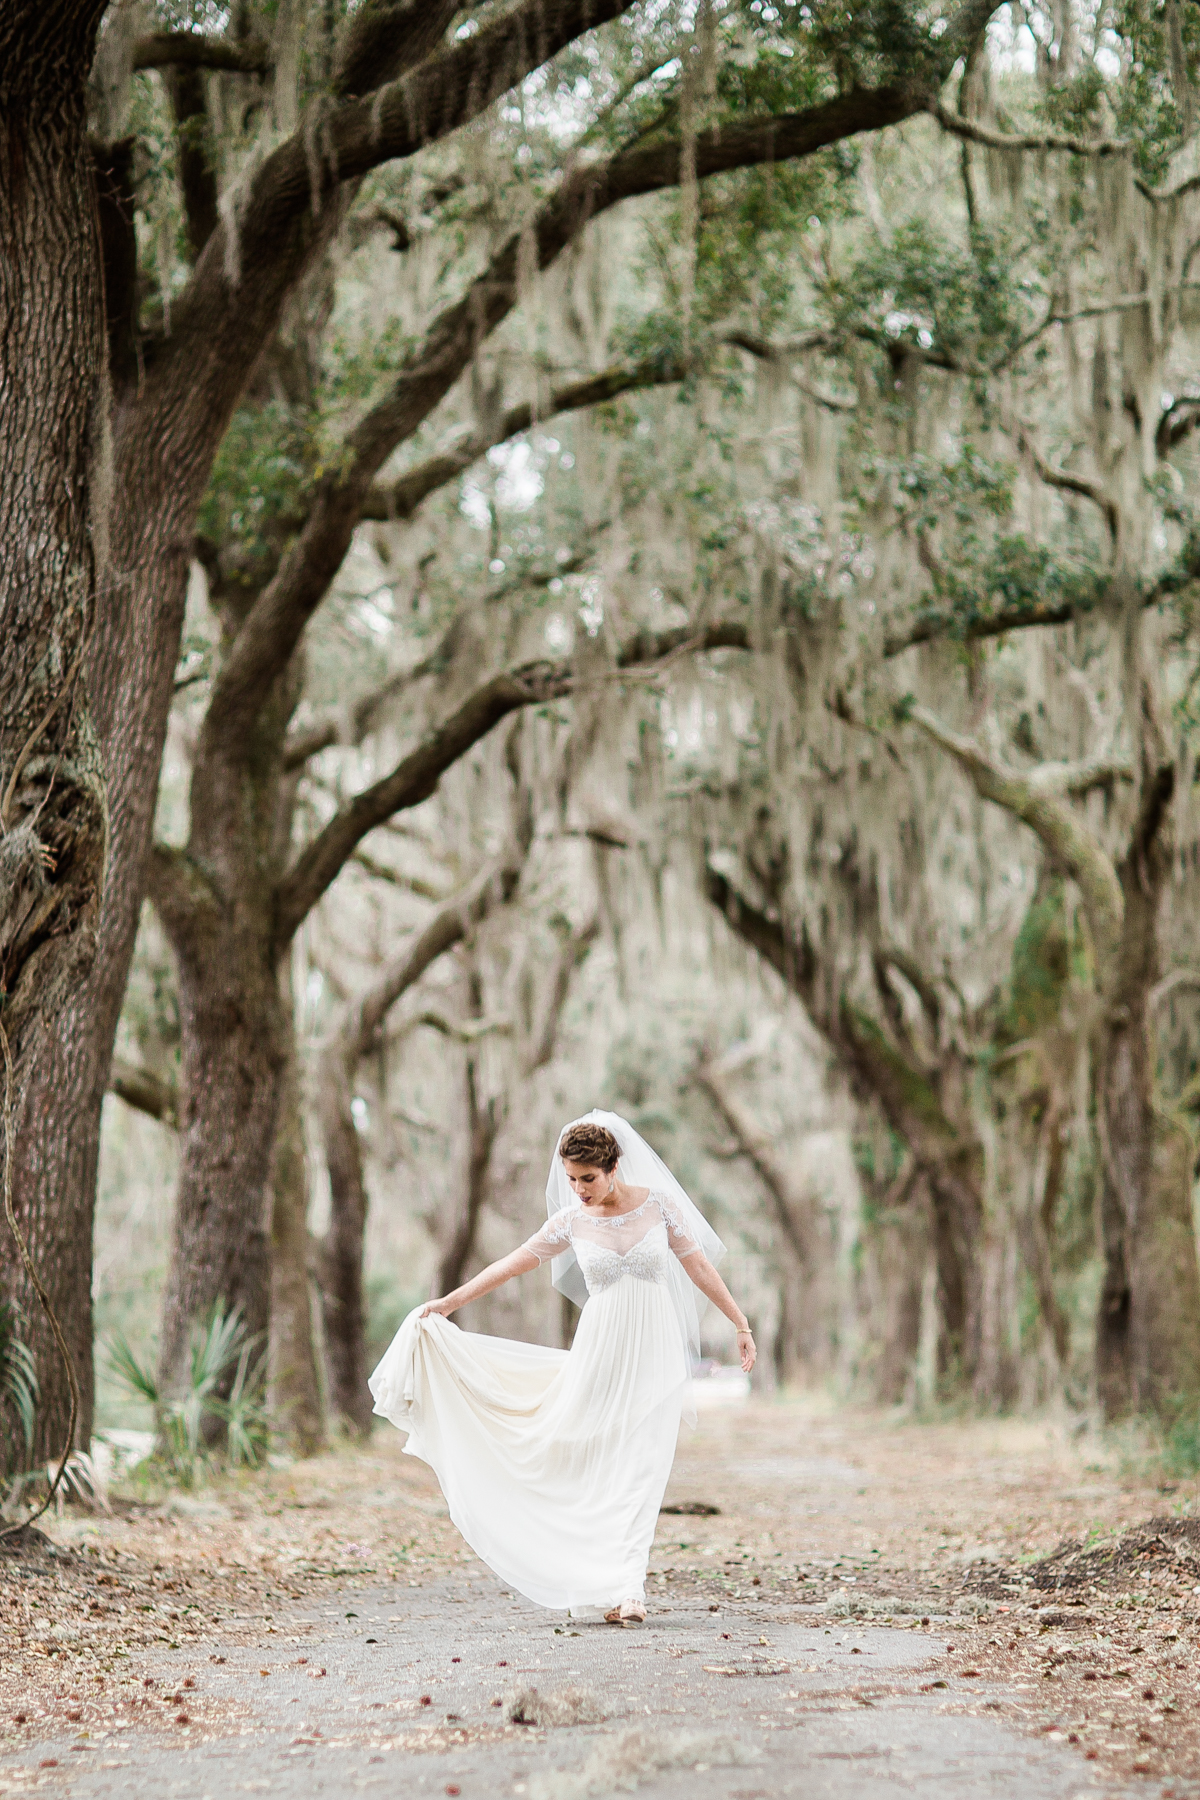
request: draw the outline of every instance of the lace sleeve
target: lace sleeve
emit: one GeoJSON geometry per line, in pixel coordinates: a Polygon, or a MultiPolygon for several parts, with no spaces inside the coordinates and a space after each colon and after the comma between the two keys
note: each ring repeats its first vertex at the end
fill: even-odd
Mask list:
{"type": "Polygon", "coordinates": [[[680,1214],[670,1200],[665,1195],[656,1195],[656,1199],[667,1230],[669,1244],[674,1253],[681,1259],[698,1252],[699,1247],[684,1224],[680,1214]]]}
{"type": "Polygon", "coordinates": [[[573,1220],[576,1208],[566,1207],[555,1213],[539,1231],[526,1241],[522,1248],[530,1250],[537,1256],[539,1263],[561,1254],[571,1240],[573,1220]]]}

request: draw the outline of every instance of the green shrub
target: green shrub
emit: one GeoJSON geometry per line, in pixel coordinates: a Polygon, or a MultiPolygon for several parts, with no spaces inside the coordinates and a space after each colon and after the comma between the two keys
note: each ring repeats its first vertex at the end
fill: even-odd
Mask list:
{"type": "Polygon", "coordinates": [[[188,1387],[183,1395],[163,1402],[153,1370],[138,1357],[122,1334],[116,1334],[108,1346],[114,1376],[132,1393],[155,1407],[162,1459],[182,1486],[191,1487],[200,1479],[211,1456],[212,1423],[223,1428],[226,1460],[231,1467],[258,1467],[269,1448],[265,1356],[258,1354],[258,1339],[248,1334],[237,1309],[227,1313],[219,1301],[205,1324],[194,1333],[191,1347],[188,1387]]]}
{"type": "Polygon", "coordinates": [[[0,1414],[15,1415],[24,1444],[26,1459],[32,1450],[38,1393],[38,1387],[34,1357],[30,1349],[17,1335],[17,1319],[15,1311],[7,1302],[0,1302],[0,1414]]]}

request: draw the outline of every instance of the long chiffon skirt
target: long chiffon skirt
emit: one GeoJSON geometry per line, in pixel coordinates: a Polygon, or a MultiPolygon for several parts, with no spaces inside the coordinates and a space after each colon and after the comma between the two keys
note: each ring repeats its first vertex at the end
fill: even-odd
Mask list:
{"type": "Polygon", "coordinates": [[[676,1316],[665,1287],[626,1276],[587,1300],[570,1352],[464,1332],[440,1315],[409,1314],[369,1381],[376,1412],[410,1434],[404,1450],[428,1462],[438,1476],[453,1521],[469,1545],[504,1582],[538,1604],[556,1608],[606,1606],[641,1594],[661,1500],[673,1461],[689,1365],[676,1316]]]}

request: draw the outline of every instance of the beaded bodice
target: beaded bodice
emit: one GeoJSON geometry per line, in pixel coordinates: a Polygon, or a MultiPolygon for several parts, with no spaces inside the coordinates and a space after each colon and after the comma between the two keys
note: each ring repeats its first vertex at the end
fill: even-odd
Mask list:
{"type": "Polygon", "coordinates": [[[574,1239],[574,1247],[590,1293],[602,1291],[626,1277],[645,1282],[662,1283],[666,1281],[669,1251],[665,1224],[658,1224],[623,1252],[581,1237],[574,1239]]]}
{"type": "Polygon", "coordinates": [[[696,1253],[697,1247],[667,1197],[651,1193],[641,1205],[625,1213],[608,1216],[595,1213],[581,1204],[562,1208],[526,1245],[542,1260],[573,1248],[590,1294],[600,1293],[626,1278],[657,1285],[667,1281],[671,1253],[681,1257],[696,1253]]]}

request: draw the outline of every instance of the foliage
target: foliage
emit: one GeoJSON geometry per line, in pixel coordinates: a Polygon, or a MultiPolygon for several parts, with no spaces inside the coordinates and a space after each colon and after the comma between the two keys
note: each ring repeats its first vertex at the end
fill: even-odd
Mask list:
{"type": "Polygon", "coordinates": [[[844,271],[832,270],[823,286],[823,298],[831,320],[844,331],[872,330],[880,341],[901,345],[906,341],[949,358],[963,369],[1007,359],[1032,321],[1031,297],[1018,280],[1021,265],[1014,257],[1014,232],[1004,221],[975,227],[968,243],[957,242],[939,223],[919,216],[903,222],[886,243],[872,237],[844,271]]]}
{"type": "Polygon", "coordinates": [[[1188,1410],[1175,1419],[1166,1433],[1163,1448],[1163,1467],[1168,1476],[1177,1479],[1189,1479],[1200,1473],[1200,1415],[1188,1410]]]}
{"type": "Polygon", "coordinates": [[[1064,899],[1064,884],[1060,878],[1051,878],[1043,882],[1021,924],[1013,946],[1008,1006],[998,1027],[998,1042],[1006,1043],[1030,1038],[1059,1018],[1071,969],[1071,950],[1064,899]]]}
{"type": "Polygon", "coordinates": [[[400,1283],[390,1271],[378,1270],[368,1276],[366,1287],[367,1321],[367,1361],[372,1368],[381,1358],[406,1315],[426,1297],[423,1291],[400,1283]]]}
{"type": "Polygon", "coordinates": [[[271,1430],[266,1405],[266,1364],[256,1339],[248,1335],[237,1309],[228,1312],[218,1303],[205,1323],[193,1333],[186,1393],[164,1400],[151,1366],[141,1361],[122,1333],[116,1333],[107,1346],[114,1374],[130,1393],[152,1405],[157,1416],[161,1457],[174,1477],[186,1488],[196,1485],[213,1456],[215,1443],[223,1436],[225,1458],[231,1467],[257,1467],[267,1455],[271,1430]]]}
{"type": "Polygon", "coordinates": [[[22,1437],[26,1458],[32,1448],[38,1393],[36,1366],[32,1352],[18,1335],[18,1317],[11,1303],[0,1301],[0,1418],[5,1418],[6,1436],[10,1421],[14,1419],[22,1437]]]}
{"type": "MultiPolygon", "coordinates": [[[[1176,82],[1171,41],[1171,16],[1174,12],[1186,81],[1194,86],[1200,61],[1200,23],[1195,8],[1186,5],[1175,8],[1149,0],[1121,0],[1112,13],[1111,28],[1120,41],[1125,60],[1125,80],[1108,88],[1118,131],[1137,140],[1141,167],[1149,179],[1162,180],[1170,155],[1183,137],[1186,120],[1185,105],[1176,82]]],[[[1081,101],[1090,99],[1088,70],[1080,72],[1081,101]]]]}
{"type": "Polygon", "coordinates": [[[234,552],[241,580],[251,588],[259,571],[269,564],[299,516],[305,491],[313,476],[312,422],[290,405],[276,400],[259,407],[238,410],[217,454],[198,524],[201,536],[234,552]]]}

